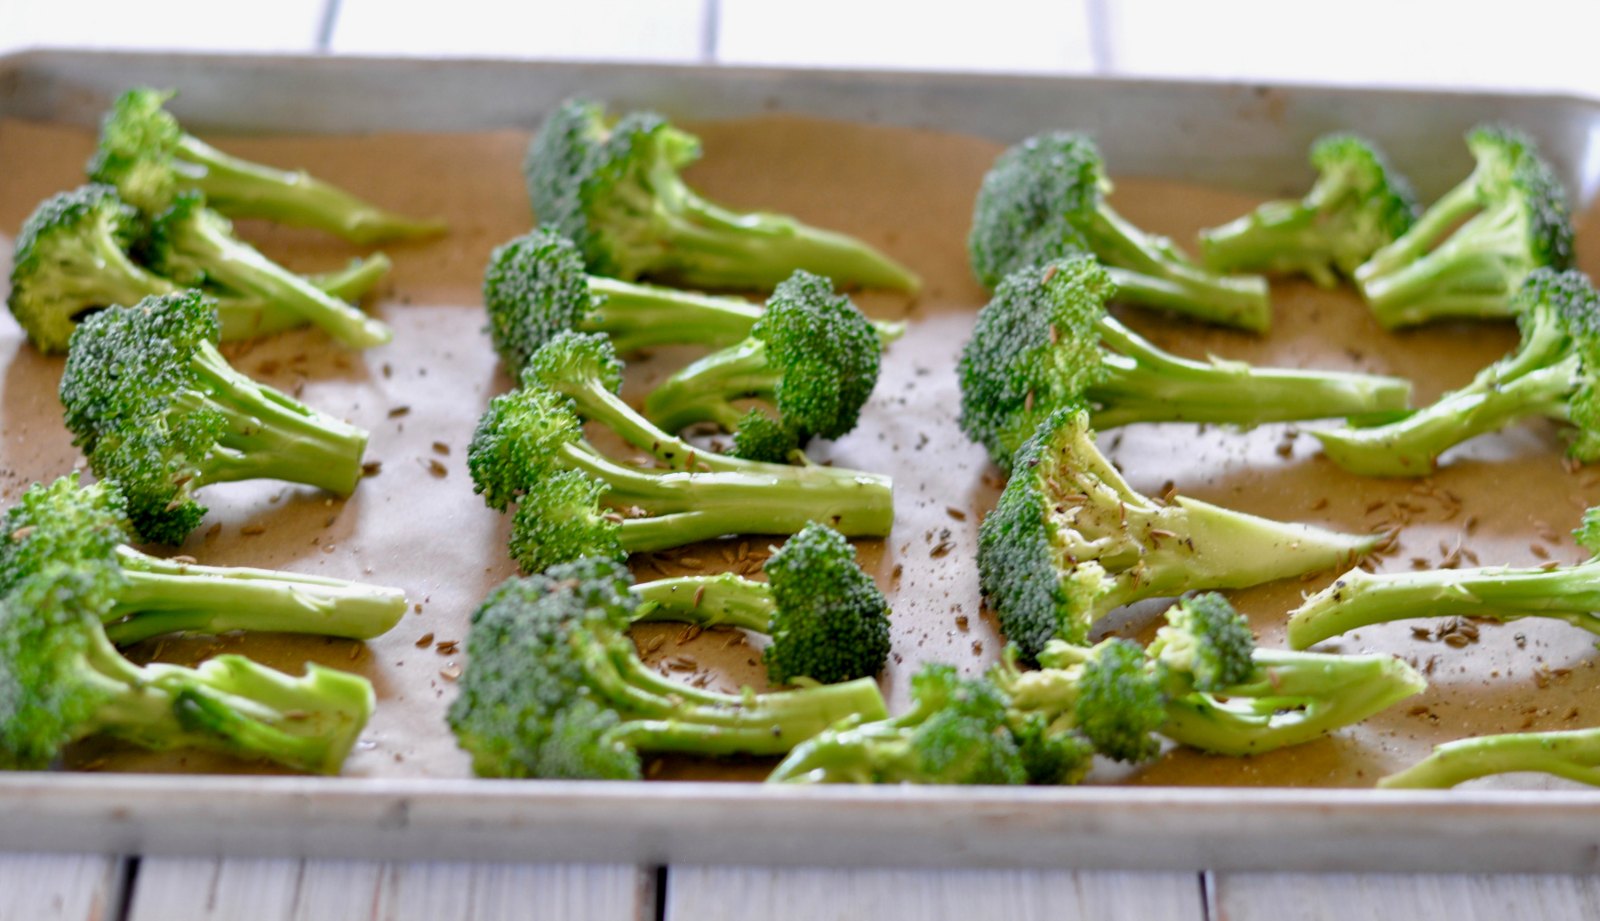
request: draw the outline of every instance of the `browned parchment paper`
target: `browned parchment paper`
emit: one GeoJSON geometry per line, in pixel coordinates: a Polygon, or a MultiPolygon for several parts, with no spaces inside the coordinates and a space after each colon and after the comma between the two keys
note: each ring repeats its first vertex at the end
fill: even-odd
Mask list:
{"type": "MultiPolygon", "coordinates": [[[[233,636],[146,643],[134,653],[182,661],[230,649],[289,670],[313,660],[371,677],[381,704],[345,769],[348,776],[465,776],[469,767],[441,721],[464,657],[445,643],[463,639],[469,613],[488,588],[514,572],[504,553],[505,522],[473,496],[463,458],[482,405],[509,384],[483,335],[479,279],[490,248],[528,228],[530,217],[518,169],[527,135],[508,132],[472,135],[211,139],[224,148],[261,161],[302,167],[403,212],[447,217],[454,230],[443,240],[389,247],[396,273],[370,307],[397,330],[394,344],[362,353],[344,351],[318,332],[294,332],[232,352],[238,368],[372,431],[369,457],[383,465],[347,502],[286,484],[221,484],[203,492],[212,514],[181,551],[208,563],[271,566],[404,586],[417,606],[392,633],[370,644],[278,636],[233,636]]],[[[954,360],[986,295],[969,277],[963,243],[977,182],[1000,148],[988,142],[935,133],[778,118],[699,126],[707,157],[689,176],[702,191],[733,206],[774,208],[866,238],[916,268],[928,283],[918,303],[879,293],[857,299],[871,315],[912,319],[911,331],[890,349],[879,386],[857,432],[814,453],[838,463],[895,475],[897,523],[889,540],[862,542],[862,558],[893,600],[895,654],[884,680],[894,706],[903,705],[906,679],[921,661],[941,658],[975,672],[996,659],[1001,643],[978,603],[974,557],[976,526],[997,495],[998,475],[955,428],[954,360]]],[[[1246,433],[1189,426],[1134,426],[1101,439],[1136,488],[1155,494],[1170,480],[1181,492],[1250,512],[1358,531],[1405,524],[1398,550],[1380,563],[1388,570],[1435,564],[1461,546],[1488,564],[1581,559],[1567,532],[1600,493],[1600,470],[1567,471],[1556,427],[1535,423],[1453,452],[1448,469],[1426,481],[1385,482],[1348,476],[1318,456],[1313,439],[1281,425],[1246,433]]],[[[1425,668],[1434,686],[1424,695],[1330,739],[1252,759],[1213,758],[1180,750],[1138,770],[1106,766],[1092,779],[1172,784],[1365,786],[1451,737],[1494,731],[1580,727],[1600,723],[1594,638],[1562,624],[1481,625],[1478,640],[1458,648],[1440,640],[1429,621],[1364,630],[1324,649],[1393,651],[1425,668]]],[[[1260,363],[1363,370],[1412,376],[1421,402],[1460,382],[1515,343],[1510,327],[1461,324],[1390,336],[1369,320],[1354,294],[1290,282],[1274,285],[1275,330],[1261,339],[1130,311],[1124,317],[1164,347],[1195,357],[1208,353],[1260,363]]],[[[62,362],[37,355],[8,317],[0,321],[1,495],[9,503],[33,480],[54,477],[81,463],[61,425],[55,390],[62,362]]],[[[0,249],[43,196],[77,184],[93,137],[77,129],[0,121],[0,249]]],[[[1133,222],[1191,245],[1195,230],[1234,217],[1255,203],[1245,196],[1172,182],[1123,181],[1111,202],[1133,222]]],[[[762,682],[755,649],[730,632],[710,631],[680,646],[681,628],[653,626],[638,631],[649,658],[687,679],[726,689],[762,682]]],[[[81,745],[69,761],[80,769],[258,771],[263,768],[196,753],[153,755],[108,744],[81,745]]],[[[359,251],[317,234],[245,223],[239,231],[289,266],[308,272],[337,266],[359,251]]],[[[1283,613],[1334,575],[1233,593],[1267,643],[1280,642],[1283,613]]],[[[734,540],[689,550],[680,561],[640,559],[640,576],[725,568],[744,542],[734,540]]],[[[660,777],[760,778],[766,765],[671,762],[652,766],[660,777]]],[[[691,353],[672,351],[631,367],[628,391],[635,395],[691,353]]],[[[1144,604],[1112,625],[1137,636],[1161,605],[1144,604]]]]}

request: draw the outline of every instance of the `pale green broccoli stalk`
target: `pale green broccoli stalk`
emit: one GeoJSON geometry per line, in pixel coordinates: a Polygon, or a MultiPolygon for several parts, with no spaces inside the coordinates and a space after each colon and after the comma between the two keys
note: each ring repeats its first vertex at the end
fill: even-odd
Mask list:
{"type": "Polygon", "coordinates": [[[1513,297],[1531,271],[1544,266],[1558,271],[1571,267],[1573,233],[1564,190],[1530,138],[1505,126],[1481,126],[1468,133],[1466,141],[1477,163],[1473,173],[1423,213],[1407,232],[1377,252],[1355,272],[1356,281],[1379,323],[1390,329],[1448,318],[1505,318],[1517,315],[1513,297]]]}
{"type": "Polygon", "coordinates": [[[494,590],[474,614],[467,640],[468,665],[460,680],[460,693],[447,713],[450,727],[480,776],[615,779],[639,779],[642,754],[673,752],[706,756],[779,755],[844,718],[881,719],[886,711],[876,684],[869,679],[766,694],[719,695],[664,678],[642,663],[627,631],[639,608],[625,566],[614,561],[587,559],[534,576],[509,580],[494,590]]]}
{"type": "Polygon", "coordinates": [[[716,576],[686,577],[658,580],[633,586],[640,602],[638,621],[684,621],[704,626],[729,625],[769,635],[772,641],[762,653],[770,680],[785,684],[802,678],[829,684],[875,675],[882,669],[890,650],[888,603],[874,581],[857,565],[854,549],[844,537],[823,524],[811,523],[784,543],[763,565],[769,583],[758,582],[727,573],[716,576]]]}
{"type": "Polygon", "coordinates": [[[128,514],[135,531],[145,540],[178,545],[196,527],[206,511],[192,495],[207,484],[259,478],[287,480],[349,496],[360,478],[367,433],[310,408],[234,370],[216,350],[217,324],[215,312],[198,292],[190,291],[98,312],[82,322],[74,333],[59,389],[67,425],[98,478],[117,480],[128,502],[128,514]]]}
{"type": "Polygon", "coordinates": [[[735,456],[781,463],[791,446],[812,436],[837,438],[853,430],[876,383],[881,363],[881,342],[872,325],[847,297],[834,294],[829,280],[799,270],[777,287],[747,339],[695,361],[666,380],[645,398],[644,413],[663,430],[674,432],[700,422],[713,422],[726,431],[738,433],[750,426],[753,433],[735,441],[735,456]],[[736,408],[733,401],[745,397],[760,399],[776,409],[777,418],[736,408]]]}
{"type": "Polygon", "coordinates": [[[1402,235],[1416,219],[1419,207],[1410,184],[1369,141],[1351,134],[1337,133],[1319,138],[1311,147],[1310,160],[1319,177],[1303,199],[1269,201],[1243,217],[1200,233],[1201,253],[1208,268],[1221,272],[1256,272],[1306,275],[1322,287],[1334,287],[1339,277],[1350,277],[1373,253],[1402,235]]]}
{"type": "Polygon", "coordinates": [[[121,577],[106,614],[106,635],[117,646],[173,632],[219,633],[234,630],[304,633],[355,639],[372,639],[393,627],[408,609],[404,591],[329,578],[260,569],[204,566],[193,562],[156,558],[129,546],[125,524],[126,506],[120,489],[113,480],[80,487],[76,473],[47,484],[33,484],[0,521],[0,594],[50,566],[111,563],[121,568],[121,577]]]}
{"type": "Polygon", "coordinates": [[[1242,425],[1344,416],[1385,418],[1408,407],[1410,383],[1398,378],[1336,372],[1254,367],[1238,361],[1191,361],[1164,352],[1106,313],[1106,303],[1115,291],[1111,276],[1090,257],[1078,256],[1018,270],[1000,283],[991,302],[980,311],[974,331],[957,363],[961,392],[960,426],[968,437],[986,447],[996,465],[1009,470],[1013,453],[1053,411],[1063,406],[1083,403],[1090,411],[1094,427],[1102,429],[1138,422],[1186,421],[1242,425]]]}
{"type": "Polygon", "coordinates": [[[1103,199],[1112,190],[1096,145],[1084,135],[1055,131],[1031,137],[1002,153],[985,177],[976,200],[968,244],[970,263],[979,282],[992,289],[1014,272],[1077,255],[1091,254],[1106,265],[1120,297],[1132,303],[1166,310],[1207,322],[1264,333],[1272,322],[1267,283],[1259,276],[1222,276],[1195,265],[1166,238],[1145,233],[1117,214],[1103,199]]]}
{"type": "Polygon", "coordinates": [[[1600,635],[1600,630],[1600,548],[1600,507],[1586,511],[1581,526],[1573,532],[1592,558],[1576,565],[1527,567],[1498,566],[1374,574],[1354,568],[1326,588],[1309,596],[1290,614],[1287,639],[1293,648],[1300,649],[1365,626],[1416,618],[1452,616],[1493,619],[1506,622],[1529,616],[1559,620],[1600,635]]]}
{"type": "Polygon", "coordinates": [[[1384,789],[1449,788],[1477,778],[1506,773],[1542,773],[1593,786],[1600,786],[1600,729],[1498,734],[1456,740],[1436,746],[1428,757],[1403,770],[1379,779],[1377,786],[1384,789]]]}
{"type": "Polygon", "coordinates": [[[602,105],[571,99],[553,112],[532,142],[523,169],[536,218],[575,242],[591,272],[630,281],[646,276],[693,288],[769,290],[799,268],[831,278],[840,284],[916,291],[920,283],[913,273],[856,239],[808,226],[792,218],[776,214],[734,212],[706,200],[684,183],[679,172],[701,156],[699,140],[651,112],[630,113],[609,126],[602,105]]]}
{"type": "Polygon", "coordinates": [[[101,627],[120,575],[116,566],[101,562],[73,566],[51,565],[19,581],[0,601],[0,768],[37,769],[49,766],[67,744],[93,735],[111,736],[148,749],[203,748],[249,759],[262,759],[300,770],[337,774],[373,709],[375,693],[365,678],[311,665],[300,679],[279,673],[236,655],[217,656],[192,669],[159,663],[140,667],[120,656],[101,627]]]}
{"type": "MultiPolygon", "coordinates": [[[[212,291],[219,320],[219,341],[228,342],[253,339],[308,325],[312,322],[308,315],[258,293],[244,295],[221,291],[212,291]]],[[[393,263],[383,253],[376,253],[368,257],[352,260],[345,268],[330,272],[305,276],[308,282],[331,298],[355,304],[372,291],[390,272],[393,263]]]]}
{"type": "Polygon", "coordinates": [[[443,222],[414,220],[384,210],[301,171],[287,172],[231,156],[186,133],[164,106],[176,93],[136,87],[119,97],[103,119],[99,146],[87,165],[92,180],[117,186],[126,200],[151,214],[164,209],[177,194],[190,190],[202,194],[213,209],[232,217],[254,217],[319,229],[359,244],[433,236],[445,232],[443,222]]]}
{"type": "Polygon", "coordinates": [[[1525,418],[1545,417],[1572,424],[1574,434],[1567,453],[1585,464],[1600,457],[1600,401],[1597,397],[1595,368],[1600,368],[1600,297],[1584,274],[1574,269],[1560,273],[1542,267],[1529,274],[1513,301],[1522,338],[1517,350],[1482,369],[1467,386],[1444,395],[1432,405],[1392,423],[1372,427],[1314,431],[1326,455],[1345,470],[1368,476],[1417,477],[1433,473],[1441,454],[1458,444],[1525,418]]]}
{"type": "Polygon", "coordinates": [[[1007,640],[1017,645],[1024,660],[1031,661],[1055,638],[1082,645],[1093,623],[1114,609],[1145,598],[1173,596],[1195,590],[1241,588],[1352,563],[1380,543],[1379,535],[1357,536],[1257,517],[1181,496],[1158,502],[1135,491],[1096,447],[1086,411],[1064,408],[1050,416],[1017,455],[1013,473],[997,504],[980,525],[978,559],[981,589],[1007,640]]]}
{"type": "MultiPolygon", "coordinates": [[[[1013,785],[1028,782],[1028,764],[1008,725],[1007,696],[985,679],[961,679],[953,666],[928,663],[912,677],[913,708],[897,717],[875,720],[864,717],[847,720],[798,745],[769,775],[767,783],[895,783],[1013,785]]],[[[1088,752],[1081,752],[1080,762],[1088,761],[1088,752]]]]}
{"type": "Polygon", "coordinates": [[[187,285],[221,287],[236,294],[274,304],[280,310],[300,314],[344,344],[358,349],[389,343],[393,336],[389,327],[263,256],[260,252],[234,236],[230,221],[206,207],[203,199],[194,193],[181,193],[154,219],[146,245],[146,256],[158,271],[187,285]]]}

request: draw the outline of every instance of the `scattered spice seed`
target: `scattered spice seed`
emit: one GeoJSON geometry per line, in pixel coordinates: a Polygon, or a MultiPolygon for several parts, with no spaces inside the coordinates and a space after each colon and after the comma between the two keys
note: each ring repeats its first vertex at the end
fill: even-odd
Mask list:
{"type": "Polygon", "coordinates": [[[427,466],[430,474],[437,478],[445,478],[448,474],[448,470],[447,466],[437,459],[429,459],[427,466]]]}
{"type": "Polygon", "coordinates": [[[435,635],[432,631],[421,636],[415,643],[416,648],[426,648],[433,643],[435,635]]]}
{"type": "Polygon", "coordinates": [[[382,466],[382,460],[374,460],[365,462],[362,466],[362,473],[363,477],[375,477],[380,473],[382,466]]]}
{"type": "Polygon", "coordinates": [[[411,411],[410,405],[400,405],[389,409],[387,414],[390,419],[399,418],[405,416],[411,411]]]}
{"type": "Polygon", "coordinates": [[[964,511],[953,506],[946,506],[945,512],[952,518],[958,521],[965,521],[967,516],[964,511]]]}
{"type": "Polygon", "coordinates": [[[448,456],[451,451],[450,447],[447,443],[440,441],[434,441],[431,446],[434,452],[441,455],[448,456]]]}
{"type": "Polygon", "coordinates": [[[459,640],[445,640],[436,644],[436,652],[442,655],[453,655],[457,653],[459,649],[459,640]]]}
{"type": "Polygon", "coordinates": [[[948,554],[954,547],[954,543],[946,539],[934,547],[930,552],[930,558],[941,558],[948,554]]]}
{"type": "Polygon", "coordinates": [[[251,524],[241,527],[240,532],[244,536],[258,536],[266,533],[266,527],[259,524],[251,524]]]}

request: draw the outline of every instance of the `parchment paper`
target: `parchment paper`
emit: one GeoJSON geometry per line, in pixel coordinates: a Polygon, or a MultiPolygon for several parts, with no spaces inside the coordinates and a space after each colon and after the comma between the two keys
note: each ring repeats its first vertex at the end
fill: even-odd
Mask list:
{"type": "MultiPolygon", "coordinates": [[[[392,633],[368,644],[303,637],[238,635],[147,642],[133,656],[186,662],[227,649],[291,671],[309,660],[356,671],[373,680],[381,703],[344,770],[350,776],[466,776],[469,768],[442,721],[464,658],[455,647],[479,598],[515,570],[505,555],[506,522],[472,494],[463,454],[487,398],[511,386],[482,333],[480,276],[491,247],[527,229],[531,220],[518,168],[528,136],[507,133],[333,138],[209,138],[224,149],[277,165],[298,166],[403,212],[446,217],[453,232],[437,241],[387,247],[396,272],[369,307],[396,329],[394,344],[360,353],[343,350],[318,332],[296,332],[230,351],[237,368],[372,431],[368,457],[383,465],[347,502],[288,484],[225,484],[203,491],[212,513],[181,551],[205,563],[270,566],[403,586],[417,606],[392,633]]],[[[891,597],[895,651],[884,680],[893,707],[904,705],[906,679],[923,660],[955,661],[974,674],[995,660],[1002,645],[976,594],[975,531],[1003,481],[955,426],[954,360],[986,295],[970,278],[963,247],[974,193],[999,146],[967,137],[783,117],[698,126],[707,156],[688,176],[706,195],[736,207],[776,209],[865,238],[917,269],[927,286],[915,305],[888,293],[857,297],[870,315],[912,319],[910,332],[890,348],[879,385],[856,433],[812,452],[837,464],[892,473],[896,483],[896,527],[889,540],[860,542],[862,561],[891,597]]],[[[1169,480],[1180,492],[1249,512],[1355,531],[1407,526],[1383,569],[1436,564],[1459,548],[1488,564],[1582,559],[1567,533],[1600,494],[1600,470],[1568,470],[1554,425],[1525,424],[1447,455],[1448,468],[1426,481],[1378,481],[1349,476],[1318,456],[1314,439],[1287,425],[1246,432],[1188,426],[1136,426],[1103,435],[1102,445],[1139,490],[1158,494],[1169,480]]],[[[1298,748],[1243,760],[1175,751],[1140,769],[1103,765],[1091,780],[1165,784],[1365,786],[1445,740],[1482,732],[1580,727],[1600,723],[1594,637],[1563,625],[1526,620],[1512,625],[1480,624],[1477,641],[1451,647],[1427,621],[1364,630],[1320,649],[1395,652],[1429,672],[1431,690],[1355,728],[1298,748]]],[[[1413,377],[1419,404],[1456,385],[1516,343],[1509,325],[1459,324],[1394,335],[1379,330],[1351,291],[1274,283],[1275,328],[1267,338],[1214,330],[1135,310],[1121,316],[1162,346],[1194,357],[1209,353],[1264,364],[1361,370],[1413,377]]],[[[62,361],[38,356],[7,315],[0,323],[1,497],[9,504],[27,485],[81,467],[54,396],[62,361]]],[[[35,204],[50,193],[79,184],[92,136],[60,126],[0,121],[0,256],[35,204]]],[[[1130,220],[1192,249],[1195,230],[1235,217],[1256,203],[1248,196],[1165,181],[1121,181],[1110,202],[1130,220]]],[[[727,690],[763,683],[755,646],[721,629],[680,644],[683,629],[662,624],[637,631],[647,658],[677,676],[727,690]]],[[[244,772],[269,769],[200,753],[151,754],[101,742],[76,746],[67,762],[73,769],[244,772]]],[[[240,233],[301,272],[337,267],[361,251],[319,234],[240,222],[240,233]]],[[[1283,614],[1335,573],[1231,594],[1267,643],[1281,643],[1283,614]]],[[[751,537],[635,561],[640,577],[723,569],[745,549],[757,556],[774,540],[751,537]]],[[[769,762],[709,763],[678,759],[650,763],[652,777],[760,778],[769,762]]],[[[635,396],[694,352],[668,349],[630,367],[627,393],[635,396]]],[[[1147,603],[1113,619],[1113,629],[1143,637],[1163,605],[1147,603]]],[[[1580,245],[1586,268],[1600,252],[1580,245]]]]}

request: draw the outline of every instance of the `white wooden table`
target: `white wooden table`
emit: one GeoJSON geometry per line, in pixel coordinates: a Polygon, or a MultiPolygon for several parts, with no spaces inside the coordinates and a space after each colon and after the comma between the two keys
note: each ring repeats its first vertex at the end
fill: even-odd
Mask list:
{"type": "MultiPolygon", "coordinates": [[[[1310,16],[1300,5],[1264,0],[1003,0],[947,5],[916,0],[813,0],[805,4],[750,0],[603,0],[509,3],[490,0],[291,0],[218,3],[205,0],[0,0],[0,53],[36,46],[355,54],[591,58],[718,63],[1124,74],[1543,89],[1600,93],[1600,78],[1588,54],[1600,26],[1600,4],[1563,0],[1521,0],[1518,17],[1451,16],[1445,28],[1438,5],[1402,0],[1345,0],[1339,16],[1310,16]],[[1449,31],[1449,56],[1420,58],[1413,35],[1449,31]],[[1294,40],[1315,20],[1316,41],[1294,40]],[[1549,20],[1563,28],[1535,34],[1549,20]]],[[[0,855],[0,921],[403,921],[637,921],[925,919],[1254,921],[1334,918],[1505,921],[1600,917],[1600,877],[1522,875],[1383,875],[1189,872],[840,870],[681,866],[402,863],[79,855],[0,855]]]]}

